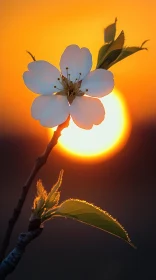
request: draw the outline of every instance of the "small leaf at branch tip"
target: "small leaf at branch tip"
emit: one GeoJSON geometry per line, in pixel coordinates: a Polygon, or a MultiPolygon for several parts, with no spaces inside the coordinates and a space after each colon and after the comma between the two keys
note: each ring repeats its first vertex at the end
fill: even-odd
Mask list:
{"type": "Polygon", "coordinates": [[[58,190],[61,186],[63,177],[64,170],[62,169],[59,174],[59,176],[58,180],[55,185],[51,188],[51,190],[47,196],[47,198],[45,202],[45,207],[48,209],[52,208],[52,207],[57,205],[59,202],[60,196],[60,192],[59,194],[58,190]]]}
{"type": "Polygon", "coordinates": [[[37,195],[34,200],[33,205],[32,211],[32,215],[31,219],[33,217],[37,218],[41,220],[41,222],[45,222],[46,220],[51,218],[53,213],[57,207],[58,204],[60,199],[60,193],[58,190],[60,187],[62,183],[62,181],[64,170],[62,169],[59,174],[59,177],[56,183],[51,189],[49,193],[47,193],[47,192],[42,184],[42,181],[40,180],[37,181],[37,195]]]}
{"type": "MultiPolygon", "coordinates": [[[[149,39],[146,40],[141,44],[140,48],[142,48],[145,43],[151,40],[149,39]]],[[[147,50],[149,49],[145,48],[143,48],[147,50]]]]}
{"type": "Polygon", "coordinates": [[[104,29],[104,42],[107,43],[113,42],[115,38],[116,32],[116,23],[117,19],[115,17],[115,22],[109,25],[105,28],[104,29]]]}
{"type": "Polygon", "coordinates": [[[108,47],[105,52],[106,45],[105,45],[100,49],[98,59],[97,66],[96,68],[108,69],[114,62],[118,58],[122,51],[125,39],[124,33],[123,30],[122,30],[116,39],[109,44],[108,43],[108,47]],[[104,49],[104,53],[103,51],[104,49]]]}
{"type": "Polygon", "coordinates": [[[40,178],[37,182],[37,194],[39,197],[43,197],[45,200],[47,197],[47,193],[42,183],[42,181],[40,178]]]}

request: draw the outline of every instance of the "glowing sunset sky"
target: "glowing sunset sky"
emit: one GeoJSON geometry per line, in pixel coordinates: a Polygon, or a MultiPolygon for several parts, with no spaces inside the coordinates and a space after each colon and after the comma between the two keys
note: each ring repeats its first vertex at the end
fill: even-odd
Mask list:
{"type": "Polygon", "coordinates": [[[67,45],[76,44],[82,47],[84,46],[89,48],[93,56],[94,68],[96,64],[97,54],[99,49],[103,43],[103,28],[113,22],[116,16],[118,17],[117,28],[117,35],[123,29],[127,38],[125,44],[129,46],[136,45],[140,45],[146,39],[151,39],[146,45],[150,51],[142,51],[130,57],[110,68],[114,75],[116,88],[120,91],[128,104],[130,116],[132,117],[133,122],[143,122],[153,120],[156,116],[156,88],[155,83],[156,75],[155,71],[156,51],[155,53],[156,39],[154,33],[154,26],[156,5],[153,0],[147,1],[140,1],[142,0],[128,2],[121,0],[103,1],[99,0],[95,1],[82,0],[76,1],[68,0],[55,1],[47,0],[43,1],[21,0],[7,0],[0,3],[0,24],[1,42],[0,47],[1,59],[0,68],[1,74],[0,78],[1,82],[0,84],[2,105],[1,112],[1,121],[6,132],[21,132],[25,130],[33,132],[35,128],[40,128],[40,124],[31,118],[30,111],[31,104],[36,95],[30,92],[25,86],[22,79],[22,75],[31,59],[26,52],[27,49],[32,52],[36,58],[46,60],[58,67],[61,54],[67,45]]]}
{"type": "MultiPolygon", "coordinates": [[[[124,29],[126,38],[125,46],[140,46],[144,40],[149,39],[146,45],[149,51],[141,51],[129,57],[109,69],[114,73],[115,87],[122,97],[128,109],[132,129],[125,148],[111,158],[95,162],[95,159],[80,161],[62,151],[59,145],[53,150],[46,165],[40,172],[35,179],[13,236],[10,248],[15,247],[17,235],[27,227],[37,179],[41,178],[48,190],[56,180],[59,172],[63,167],[65,174],[61,190],[61,201],[72,197],[89,201],[107,211],[124,225],[138,250],[134,250],[116,238],[100,232],[96,229],[84,225],[61,219],[46,226],[40,239],[31,244],[18,267],[9,279],[15,280],[40,279],[73,279],[74,274],[76,279],[94,279],[139,280],[156,279],[155,261],[156,241],[155,210],[156,184],[155,167],[154,163],[156,159],[155,151],[156,125],[156,36],[155,32],[156,20],[156,0],[150,0],[52,0],[0,0],[0,7],[0,122],[1,171],[1,222],[0,239],[2,240],[8,219],[21,191],[21,187],[29,174],[35,160],[44,150],[51,137],[51,130],[41,126],[39,122],[32,118],[30,109],[33,101],[37,96],[26,88],[22,78],[23,72],[27,70],[28,63],[32,61],[30,56],[26,53],[27,49],[39,60],[46,60],[58,67],[61,55],[66,47],[71,44],[89,48],[93,57],[93,69],[95,68],[99,49],[103,44],[103,29],[110,24],[117,18],[117,35],[124,29]]],[[[114,131],[114,121],[112,126],[114,131]]]]}

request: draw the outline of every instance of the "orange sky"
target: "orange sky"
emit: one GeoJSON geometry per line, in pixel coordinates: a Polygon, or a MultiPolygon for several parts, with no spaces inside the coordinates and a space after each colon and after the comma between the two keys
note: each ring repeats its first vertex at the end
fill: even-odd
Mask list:
{"type": "Polygon", "coordinates": [[[122,93],[128,105],[133,122],[143,122],[156,120],[156,73],[155,69],[156,55],[156,39],[154,27],[154,22],[156,25],[156,16],[155,18],[156,4],[153,0],[144,1],[140,0],[133,0],[129,1],[117,0],[108,1],[98,0],[94,1],[82,0],[75,1],[69,0],[54,1],[50,0],[6,0],[0,2],[0,33],[1,38],[0,49],[1,58],[0,69],[0,88],[2,105],[0,115],[1,122],[5,131],[19,131],[24,130],[33,131],[34,127],[39,128],[39,123],[31,118],[30,111],[31,104],[36,95],[30,92],[25,86],[22,79],[22,75],[31,59],[25,52],[27,50],[31,51],[38,59],[46,60],[58,67],[61,54],[67,45],[72,44],[77,44],[81,47],[85,46],[89,48],[93,56],[94,67],[96,63],[97,53],[103,42],[103,28],[113,22],[116,15],[118,19],[117,26],[118,34],[123,28],[126,35],[126,45],[139,45],[146,39],[151,39],[147,44],[149,51],[142,51],[130,57],[110,68],[114,75],[116,88],[122,93]]]}

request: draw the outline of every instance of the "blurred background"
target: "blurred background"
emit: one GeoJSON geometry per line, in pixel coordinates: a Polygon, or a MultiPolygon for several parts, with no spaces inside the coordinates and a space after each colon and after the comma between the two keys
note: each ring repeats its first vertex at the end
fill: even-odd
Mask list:
{"type": "MultiPolygon", "coordinates": [[[[25,50],[30,50],[36,58],[46,60],[59,67],[59,59],[66,46],[70,44],[75,44],[89,48],[93,56],[93,67],[95,67],[98,51],[103,43],[103,29],[117,18],[117,35],[123,28],[126,36],[125,46],[139,46],[146,38],[151,40],[147,43],[148,51],[141,51],[118,63],[110,69],[114,75],[116,88],[120,91],[127,105],[128,112],[132,127],[130,135],[122,149],[109,158],[98,161],[94,159],[87,160],[74,157],[63,152],[59,145],[51,153],[47,163],[39,173],[35,180],[42,178],[45,187],[49,190],[56,181],[60,170],[65,170],[61,194],[61,201],[71,197],[89,201],[107,211],[118,220],[125,227],[138,250],[135,250],[120,240],[103,232],[71,220],[57,219],[47,223],[41,236],[28,247],[22,260],[14,273],[10,276],[11,280],[41,279],[45,278],[58,280],[62,279],[77,280],[85,280],[90,279],[105,280],[156,279],[155,263],[156,237],[156,211],[155,206],[156,188],[156,97],[155,68],[156,56],[155,52],[156,42],[154,31],[156,5],[153,0],[145,1],[140,0],[128,2],[122,0],[105,2],[100,0],[94,1],[78,1],[22,0],[8,0],[0,2],[0,33],[1,37],[0,52],[1,56],[0,71],[0,137],[1,167],[0,186],[1,190],[0,203],[0,218],[1,222],[0,239],[1,243],[10,216],[25,181],[37,156],[43,152],[49,140],[49,130],[43,127],[31,117],[30,110],[31,105],[36,95],[28,90],[23,83],[22,75],[31,60],[25,50]]],[[[9,249],[11,250],[15,244],[18,234],[27,229],[35,188],[36,181],[34,181],[19,220],[14,231],[9,249]]]]}

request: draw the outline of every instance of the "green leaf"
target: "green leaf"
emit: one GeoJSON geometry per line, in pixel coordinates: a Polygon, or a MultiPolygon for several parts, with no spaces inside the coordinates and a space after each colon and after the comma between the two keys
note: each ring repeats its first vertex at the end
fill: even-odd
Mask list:
{"type": "Polygon", "coordinates": [[[35,213],[39,213],[40,211],[43,207],[47,198],[47,193],[43,185],[41,180],[38,180],[37,183],[37,195],[35,199],[34,200],[33,205],[33,209],[35,213]]]}
{"type": "Polygon", "coordinates": [[[121,53],[116,60],[109,65],[109,68],[113,65],[129,56],[139,51],[143,50],[147,50],[147,48],[143,47],[145,48],[141,47],[149,40],[145,40],[147,41],[144,41],[140,47],[137,47],[135,46],[123,48],[121,53]]]}
{"type": "Polygon", "coordinates": [[[37,183],[37,195],[33,203],[33,209],[32,207],[33,212],[41,218],[44,218],[47,212],[58,205],[60,197],[60,193],[58,190],[60,187],[62,182],[63,174],[64,171],[62,170],[61,169],[58,180],[55,185],[51,188],[51,190],[47,195],[47,192],[44,187],[41,180],[40,179],[37,183]]]}
{"type": "Polygon", "coordinates": [[[42,197],[45,201],[47,197],[47,193],[43,185],[41,180],[38,180],[37,183],[37,187],[36,185],[37,189],[37,196],[42,197]]]}
{"type": "Polygon", "coordinates": [[[49,200],[46,201],[45,206],[47,209],[53,208],[53,207],[58,205],[60,197],[60,192],[57,192],[53,193],[49,199],[49,200]]]}
{"type": "MultiPolygon", "coordinates": [[[[140,48],[142,48],[145,43],[149,41],[149,39],[145,40],[141,45],[140,48]]],[[[145,49],[147,49],[146,47],[145,49]]]]}
{"type": "Polygon", "coordinates": [[[78,221],[105,231],[118,237],[129,243],[130,245],[134,246],[131,242],[129,237],[127,233],[120,223],[118,222],[110,215],[105,211],[97,207],[92,204],[85,202],[87,201],[83,201],[76,199],[71,199],[64,201],[62,204],[57,207],[53,216],[58,215],[56,216],[61,216],[78,220],[78,221]]]}
{"type": "Polygon", "coordinates": [[[123,29],[121,32],[114,42],[113,42],[108,50],[107,55],[112,51],[117,49],[121,49],[123,47],[125,38],[123,29]]]}
{"type": "Polygon", "coordinates": [[[59,174],[59,176],[58,180],[55,185],[50,189],[52,190],[48,193],[47,198],[45,202],[45,203],[44,207],[49,210],[51,208],[58,205],[60,197],[60,192],[58,192],[58,190],[60,187],[62,183],[63,173],[65,171],[61,170],[59,174]]]}
{"type": "Polygon", "coordinates": [[[60,187],[62,183],[63,174],[64,170],[61,170],[59,174],[59,177],[57,182],[56,183],[52,188],[47,197],[46,203],[50,200],[51,200],[52,197],[55,192],[57,192],[60,187]]]}
{"type": "Polygon", "coordinates": [[[122,51],[122,49],[117,49],[112,51],[106,56],[106,57],[103,62],[103,63],[100,68],[105,69],[111,68],[110,67],[110,65],[113,65],[117,58],[118,58],[122,51]]]}
{"type": "MultiPolygon", "coordinates": [[[[114,59],[115,61],[117,57],[117,53],[119,55],[120,54],[123,47],[125,38],[124,33],[122,30],[121,32],[117,38],[116,40],[109,44],[109,46],[105,52],[103,52],[103,57],[102,55],[102,51],[101,49],[103,48],[100,49],[101,51],[101,54],[99,50],[100,55],[100,59],[98,55],[98,60],[97,67],[95,68],[99,68],[106,69],[104,68],[105,66],[105,59],[107,59],[108,61],[108,56],[109,56],[109,60],[114,61],[114,59]],[[116,56],[114,58],[113,56],[115,52],[116,56]],[[112,58],[111,60],[111,56],[112,54],[112,58]]],[[[107,63],[106,62],[108,68],[108,62],[107,63]]],[[[104,46],[103,47],[104,49],[104,46]]]]}
{"type": "Polygon", "coordinates": [[[104,29],[104,39],[105,43],[109,43],[113,41],[115,37],[116,31],[116,26],[117,18],[115,18],[115,22],[112,24],[108,26],[104,29]]]}
{"type": "Polygon", "coordinates": [[[101,47],[98,54],[97,64],[96,68],[100,68],[97,66],[101,64],[101,62],[105,56],[111,44],[111,43],[107,44],[106,44],[101,47]]]}

